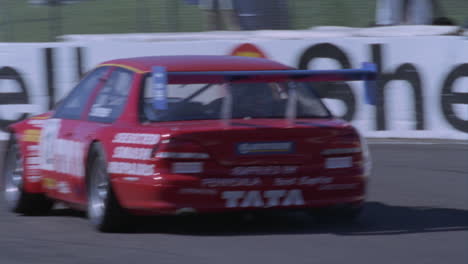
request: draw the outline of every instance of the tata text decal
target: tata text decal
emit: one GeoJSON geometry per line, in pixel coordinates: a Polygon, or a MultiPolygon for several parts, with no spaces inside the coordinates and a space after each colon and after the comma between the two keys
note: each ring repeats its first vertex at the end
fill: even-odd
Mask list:
{"type": "Polygon", "coordinates": [[[277,190],[259,191],[255,190],[247,191],[226,191],[222,193],[222,197],[225,201],[225,207],[231,208],[240,207],[266,207],[303,205],[305,204],[303,196],[302,191],[297,189],[291,190],[277,190]]]}

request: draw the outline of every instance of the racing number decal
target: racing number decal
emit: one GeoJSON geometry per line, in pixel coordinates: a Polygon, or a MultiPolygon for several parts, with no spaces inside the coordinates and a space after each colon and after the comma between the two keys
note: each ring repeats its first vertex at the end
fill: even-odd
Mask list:
{"type": "Polygon", "coordinates": [[[40,163],[41,169],[50,171],[54,170],[55,143],[58,137],[59,132],[61,124],[61,119],[50,119],[45,121],[41,134],[40,138],[39,153],[40,163]]]}

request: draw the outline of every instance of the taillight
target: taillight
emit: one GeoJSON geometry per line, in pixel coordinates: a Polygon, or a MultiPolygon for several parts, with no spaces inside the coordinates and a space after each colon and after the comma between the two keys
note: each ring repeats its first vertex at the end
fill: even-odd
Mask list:
{"type": "Polygon", "coordinates": [[[360,162],[360,155],[363,151],[361,145],[358,131],[352,127],[339,131],[330,141],[330,143],[326,149],[321,150],[321,155],[325,157],[325,162],[324,167],[327,169],[335,169],[350,168],[354,166],[360,162]]]}
{"type": "Polygon", "coordinates": [[[209,159],[210,155],[205,151],[202,146],[195,142],[187,140],[175,139],[169,139],[167,140],[163,140],[157,147],[154,151],[153,157],[160,159],[181,159],[202,160],[209,159]]]}
{"type": "Polygon", "coordinates": [[[356,130],[349,130],[336,136],[336,137],[334,140],[336,144],[344,144],[349,145],[347,144],[354,145],[358,145],[359,143],[360,138],[359,137],[359,132],[356,130]]]}
{"type": "Polygon", "coordinates": [[[372,168],[372,161],[371,156],[368,145],[367,141],[363,135],[359,134],[362,151],[363,164],[364,176],[367,177],[371,176],[372,168]]]}

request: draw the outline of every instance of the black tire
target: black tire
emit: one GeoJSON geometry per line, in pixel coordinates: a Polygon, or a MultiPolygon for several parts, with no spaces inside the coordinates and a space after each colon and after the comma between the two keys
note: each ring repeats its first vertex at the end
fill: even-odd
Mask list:
{"type": "Polygon", "coordinates": [[[364,208],[362,204],[357,205],[353,204],[348,205],[334,206],[335,207],[318,208],[311,211],[312,215],[318,223],[325,224],[351,224],[357,222],[364,208]]]}
{"type": "Polygon", "coordinates": [[[88,218],[92,226],[99,231],[104,232],[119,232],[126,231],[130,222],[130,215],[120,205],[113,189],[107,172],[106,159],[102,146],[98,143],[97,143],[92,146],[91,154],[90,152],[87,186],[87,191],[88,201],[87,212],[88,218]]]}
{"type": "Polygon", "coordinates": [[[52,209],[54,202],[43,194],[27,193],[24,189],[24,176],[23,172],[24,170],[23,166],[24,166],[22,155],[18,144],[12,135],[8,143],[2,170],[2,180],[3,196],[7,210],[11,212],[24,214],[27,215],[45,215],[52,209]]]}

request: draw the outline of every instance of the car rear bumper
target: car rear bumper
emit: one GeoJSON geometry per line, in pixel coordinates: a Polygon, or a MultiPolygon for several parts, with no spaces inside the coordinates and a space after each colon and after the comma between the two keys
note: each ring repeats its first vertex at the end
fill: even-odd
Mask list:
{"type": "Polygon", "coordinates": [[[220,180],[218,185],[214,184],[208,185],[203,180],[193,177],[171,181],[166,180],[162,177],[131,178],[125,177],[114,177],[112,181],[113,187],[121,205],[132,213],[142,215],[164,214],[168,215],[190,213],[209,213],[280,209],[302,209],[326,207],[347,204],[361,204],[365,201],[366,178],[358,176],[354,177],[343,177],[328,183],[315,184],[313,180],[307,185],[285,181],[280,185],[273,185],[269,183],[252,181],[244,181],[244,186],[234,186],[237,182],[224,182],[220,180]]]}

